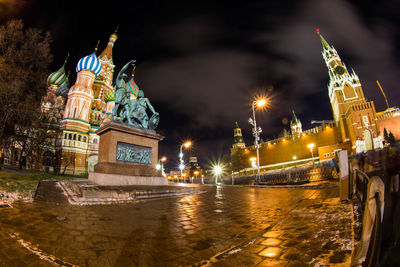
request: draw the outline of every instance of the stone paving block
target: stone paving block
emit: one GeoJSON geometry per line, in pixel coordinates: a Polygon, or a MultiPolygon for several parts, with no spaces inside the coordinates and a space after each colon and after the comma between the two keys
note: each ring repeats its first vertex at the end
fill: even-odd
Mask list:
{"type": "Polygon", "coordinates": [[[280,239],[272,238],[268,238],[261,243],[261,244],[267,246],[277,246],[281,244],[282,242],[282,240],[280,239]]]}
{"type": "Polygon", "coordinates": [[[263,237],[276,238],[277,238],[283,234],[285,232],[279,231],[269,231],[265,233],[264,232],[263,237]]]}
{"type": "Polygon", "coordinates": [[[258,255],[265,257],[272,258],[277,258],[281,255],[283,251],[282,248],[276,247],[267,247],[267,248],[258,253],[258,255]]]}
{"type": "Polygon", "coordinates": [[[287,261],[271,259],[267,259],[263,261],[256,266],[259,267],[268,267],[285,266],[287,263],[287,261]]]}

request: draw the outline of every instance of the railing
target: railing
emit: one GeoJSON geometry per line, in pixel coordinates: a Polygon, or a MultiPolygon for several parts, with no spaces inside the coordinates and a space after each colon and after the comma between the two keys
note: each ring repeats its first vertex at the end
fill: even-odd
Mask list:
{"type": "Polygon", "coordinates": [[[362,154],[354,155],[350,160],[351,165],[350,182],[351,193],[359,200],[359,205],[363,218],[361,239],[359,235],[357,238],[360,242],[353,252],[352,263],[353,266],[377,266],[378,264],[384,266],[400,266],[400,260],[398,256],[400,249],[400,186],[399,182],[400,166],[400,144],[362,154]]]}
{"type": "Polygon", "coordinates": [[[381,213],[381,206],[380,197],[378,192],[376,192],[374,197],[376,202],[376,213],[373,227],[371,235],[371,239],[367,254],[363,266],[379,266],[379,254],[381,245],[382,235],[382,222],[381,218],[383,217],[381,213]]]}
{"type": "Polygon", "coordinates": [[[377,176],[370,178],[364,173],[358,170],[354,170],[352,179],[355,183],[356,195],[362,204],[363,216],[363,228],[360,242],[353,252],[352,259],[352,266],[378,266],[379,262],[379,258],[382,236],[382,227],[384,204],[384,195],[385,185],[381,178],[377,176]]]}
{"type": "Polygon", "coordinates": [[[353,182],[355,186],[355,192],[354,192],[358,198],[358,199],[362,205],[363,209],[365,204],[367,196],[367,190],[370,179],[367,174],[357,169],[353,171],[353,179],[351,179],[353,182]]]}
{"type": "Polygon", "coordinates": [[[319,166],[312,167],[312,166],[307,167],[293,168],[286,170],[267,173],[260,175],[260,184],[266,184],[270,185],[275,184],[298,184],[322,180],[326,180],[332,178],[332,174],[333,168],[328,165],[323,165],[319,166]]]}

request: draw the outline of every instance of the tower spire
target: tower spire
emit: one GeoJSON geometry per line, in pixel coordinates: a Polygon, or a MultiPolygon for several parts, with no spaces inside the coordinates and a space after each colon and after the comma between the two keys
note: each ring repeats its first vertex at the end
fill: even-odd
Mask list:
{"type": "Polygon", "coordinates": [[[321,40],[322,45],[324,49],[324,50],[328,50],[330,47],[328,43],[327,42],[320,33],[319,27],[318,29],[317,27],[316,32],[319,36],[321,40]]]}
{"type": "Polygon", "coordinates": [[[97,52],[100,41],[99,39],[98,41],[94,51],[96,53],[97,52]]]}
{"type": "Polygon", "coordinates": [[[63,67],[64,66],[65,66],[70,55],[69,51],[65,59],[63,67]]]}

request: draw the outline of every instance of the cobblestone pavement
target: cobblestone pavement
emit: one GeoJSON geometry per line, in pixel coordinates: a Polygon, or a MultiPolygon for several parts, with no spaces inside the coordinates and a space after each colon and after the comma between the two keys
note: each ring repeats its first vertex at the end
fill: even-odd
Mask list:
{"type": "MultiPolygon", "coordinates": [[[[317,189],[303,188],[259,188],[240,186],[201,186],[205,193],[183,197],[152,200],[129,204],[94,206],[78,206],[68,205],[63,197],[55,197],[53,201],[37,201],[33,203],[17,203],[11,208],[0,208],[0,266],[134,266],[304,266],[329,265],[348,266],[352,248],[352,219],[351,204],[338,202],[339,188],[335,187],[317,189]]],[[[53,187],[54,195],[60,190],[53,187]]]]}

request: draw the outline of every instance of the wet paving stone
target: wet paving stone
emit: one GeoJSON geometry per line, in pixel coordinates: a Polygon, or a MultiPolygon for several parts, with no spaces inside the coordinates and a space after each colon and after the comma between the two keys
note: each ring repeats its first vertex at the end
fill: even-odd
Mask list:
{"type": "MultiPolygon", "coordinates": [[[[257,188],[237,186],[203,186],[205,193],[176,198],[168,198],[127,204],[96,206],[70,206],[59,195],[54,203],[48,199],[41,199],[33,203],[17,203],[11,208],[1,209],[0,224],[0,266],[33,266],[37,264],[44,266],[52,266],[51,262],[43,260],[18,243],[7,233],[15,233],[31,247],[40,249],[46,257],[54,257],[65,263],[83,266],[199,266],[206,264],[210,266],[297,266],[322,264],[347,264],[352,251],[341,249],[351,247],[351,209],[349,204],[343,204],[338,201],[338,187],[322,189],[290,188],[257,188]]],[[[48,195],[57,195],[55,191],[48,195]]]]}

